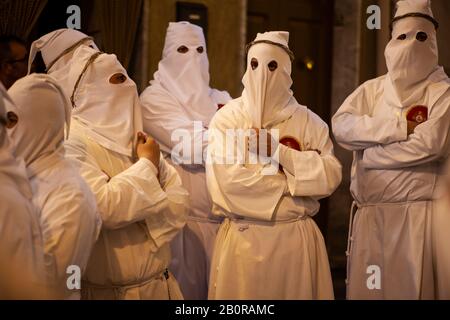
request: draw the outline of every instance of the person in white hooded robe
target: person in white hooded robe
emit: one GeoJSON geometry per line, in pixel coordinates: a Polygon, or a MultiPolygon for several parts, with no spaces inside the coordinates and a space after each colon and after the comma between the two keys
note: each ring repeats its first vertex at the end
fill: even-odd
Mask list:
{"type": "Polygon", "coordinates": [[[407,0],[397,2],[397,10],[393,21],[392,38],[386,47],[385,54],[388,71],[385,75],[365,83],[349,96],[333,117],[333,132],[339,144],[354,152],[352,171],[351,192],[355,200],[351,215],[348,247],[347,294],[348,299],[435,299],[435,289],[432,255],[432,217],[435,213],[432,201],[441,170],[449,151],[450,82],[442,67],[438,67],[438,53],[436,37],[437,23],[433,17],[429,0],[407,0]],[[354,206],[357,211],[353,222],[354,206]]]}
{"type": "Polygon", "coordinates": [[[209,88],[209,66],[204,35],[201,27],[185,22],[171,22],[168,26],[162,59],[150,85],[140,96],[143,109],[144,130],[153,136],[160,144],[162,150],[168,161],[174,165],[181,177],[183,184],[190,193],[187,224],[172,243],[173,258],[171,264],[171,269],[179,283],[185,299],[207,299],[210,262],[215,238],[221,219],[211,214],[212,205],[206,185],[203,154],[208,142],[207,131],[211,119],[219,108],[232,99],[227,92],[209,88]],[[177,145],[183,145],[184,141],[179,141],[180,137],[177,132],[184,135],[180,139],[186,139],[189,146],[184,152],[177,153],[177,145]]]}
{"type": "Polygon", "coordinates": [[[40,50],[49,74],[56,78],[72,102],[72,123],[69,139],[66,143],[67,156],[77,167],[96,197],[98,209],[102,218],[103,226],[98,240],[94,247],[82,284],[82,298],[91,299],[181,299],[182,295],[175,279],[168,270],[171,255],[169,243],[185,223],[185,206],[187,194],[175,169],[164,160],[155,141],[142,132],[142,116],[136,86],[114,55],[101,53],[89,37],[75,30],[63,29],[51,33],[34,42],[30,51],[30,65],[36,51],[40,50]]]}
{"type": "Polygon", "coordinates": [[[44,263],[44,252],[42,235],[35,208],[32,203],[32,195],[31,188],[23,161],[18,160],[14,154],[14,146],[7,133],[9,123],[7,116],[6,101],[12,110],[13,102],[0,82],[0,209],[0,299],[31,299],[50,298],[47,278],[44,263]]]}
{"type": "Polygon", "coordinates": [[[289,32],[276,31],[258,34],[255,40],[248,45],[247,69],[243,78],[244,90],[241,97],[228,103],[215,115],[210,124],[208,154],[206,166],[207,182],[213,203],[213,214],[226,217],[217,234],[212,262],[209,295],[209,299],[333,299],[334,295],[327,253],[323,237],[312,218],[318,211],[320,206],[318,199],[329,196],[341,182],[341,165],[334,155],[328,127],[318,116],[296,101],[290,88],[292,84],[291,73],[292,54],[288,47],[289,32]],[[245,158],[240,159],[232,152],[225,150],[230,145],[240,143],[239,138],[229,140],[224,147],[225,136],[234,136],[229,132],[237,129],[273,129],[281,139],[290,138],[298,144],[298,149],[276,143],[276,152],[283,171],[278,171],[278,161],[275,172],[269,172],[270,165],[263,162],[251,163],[249,154],[244,148],[245,158]]]}
{"type": "Polygon", "coordinates": [[[64,292],[65,299],[80,299],[80,290],[75,286],[69,288],[67,284],[68,277],[73,273],[73,267],[78,267],[82,274],[85,270],[91,251],[100,231],[101,223],[97,210],[95,197],[77,171],[65,157],[64,140],[65,125],[69,134],[71,110],[69,103],[62,89],[50,76],[42,74],[32,74],[17,81],[8,91],[17,108],[20,121],[10,132],[16,148],[16,154],[24,159],[33,194],[33,202],[37,210],[44,241],[44,248],[46,268],[52,272],[51,278],[55,283],[59,292],[64,292]]]}

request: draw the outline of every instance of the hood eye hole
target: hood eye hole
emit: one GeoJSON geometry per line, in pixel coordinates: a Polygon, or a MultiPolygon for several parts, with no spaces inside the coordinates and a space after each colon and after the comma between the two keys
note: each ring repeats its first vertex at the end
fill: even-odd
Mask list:
{"type": "Polygon", "coordinates": [[[184,54],[188,52],[190,50],[185,46],[184,45],[180,46],[177,50],[178,52],[184,54]]]}
{"type": "Polygon", "coordinates": [[[268,64],[268,67],[271,72],[272,72],[276,70],[278,66],[277,62],[274,60],[272,61],[268,64]]]}
{"type": "Polygon", "coordinates": [[[402,34],[398,36],[397,39],[398,40],[405,40],[406,38],[406,34],[402,34]]]}
{"type": "Polygon", "coordinates": [[[255,70],[258,66],[258,60],[256,58],[252,58],[251,61],[251,66],[252,70],[255,70]]]}
{"type": "Polygon", "coordinates": [[[424,32],[418,32],[416,36],[416,39],[421,42],[425,42],[428,38],[427,34],[424,32]]]}
{"type": "Polygon", "coordinates": [[[124,74],[120,73],[116,73],[110,77],[109,82],[112,84],[119,84],[124,83],[127,79],[127,78],[124,74]]]}
{"type": "Polygon", "coordinates": [[[204,50],[203,46],[199,46],[196,50],[197,50],[197,52],[201,54],[202,52],[203,54],[204,50]]]}
{"type": "Polygon", "coordinates": [[[11,111],[8,111],[6,115],[6,128],[11,129],[17,124],[19,119],[18,118],[17,114],[11,111]]]}

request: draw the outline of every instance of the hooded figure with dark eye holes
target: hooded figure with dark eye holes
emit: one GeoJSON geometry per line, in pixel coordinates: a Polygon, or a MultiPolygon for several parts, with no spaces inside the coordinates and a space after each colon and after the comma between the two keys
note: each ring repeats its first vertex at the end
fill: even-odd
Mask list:
{"type": "Polygon", "coordinates": [[[435,209],[432,201],[436,195],[436,183],[442,171],[442,166],[449,154],[450,82],[442,67],[438,66],[438,53],[436,35],[438,23],[433,17],[430,0],[406,0],[397,2],[397,10],[392,25],[392,38],[386,47],[385,54],[388,73],[365,83],[349,96],[333,117],[333,131],[339,144],[354,153],[350,191],[355,201],[351,209],[348,245],[347,295],[349,299],[430,299],[439,298],[439,279],[433,255],[432,237],[435,209]]]}
{"type": "Polygon", "coordinates": [[[247,69],[243,79],[244,89],[241,97],[230,102],[215,115],[210,124],[206,169],[208,187],[213,203],[212,213],[225,218],[219,229],[214,248],[209,287],[209,299],[334,299],[328,256],[322,234],[312,218],[319,210],[319,200],[332,194],[341,181],[341,165],[334,155],[328,127],[317,115],[297,102],[290,88],[292,84],[291,73],[293,55],[288,46],[289,33],[281,31],[260,33],[247,47],[247,69]],[[240,132],[245,132],[248,139],[240,139],[240,132]],[[259,154],[259,161],[251,161],[255,154],[259,154]],[[276,170],[271,170],[274,163],[276,170]]]}
{"type": "Polygon", "coordinates": [[[185,224],[185,204],[187,200],[187,191],[182,187],[180,178],[175,169],[164,160],[154,139],[142,132],[141,107],[136,86],[115,55],[100,52],[90,37],[78,31],[70,29],[60,29],[46,35],[34,42],[30,51],[30,65],[36,52],[40,50],[47,69],[47,73],[56,79],[71,102],[72,111],[70,135],[65,144],[66,156],[79,171],[95,196],[98,210],[102,219],[102,228],[98,239],[94,246],[82,280],[81,291],[82,299],[102,300],[107,299],[181,299],[182,295],[177,282],[168,269],[171,254],[170,242],[185,224]]]}
{"type": "Polygon", "coordinates": [[[170,268],[179,282],[183,294],[186,299],[203,300],[207,298],[209,269],[215,237],[221,220],[211,214],[211,200],[207,191],[203,155],[207,145],[207,134],[210,121],[219,108],[232,99],[226,91],[220,91],[210,87],[209,63],[207,54],[205,37],[202,28],[185,21],[169,23],[161,61],[151,83],[140,96],[144,129],[157,140],[165,157],[173,163],[190,194],[189,200],[187,224],[172,242],[172,260],[170,268]],[[184,145],[184,140],[189,145],[189,149],[178,153],[177,146],[184,145]],[[182,144],[176,137],[178,133],[182,133],[182,144]]]}

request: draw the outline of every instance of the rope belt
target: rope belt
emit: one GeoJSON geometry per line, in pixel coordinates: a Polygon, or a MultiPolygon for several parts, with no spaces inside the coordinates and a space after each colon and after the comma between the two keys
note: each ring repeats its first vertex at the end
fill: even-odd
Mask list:
{"type": "Polygon", "coordinates": [[[403,205],[420,203],[432,201],[432,199],[427,199],[423,200],[413,200],[398,202],[390,202],[370,203],[359,203],[356,201],[353,202],[354,204],[357,208],[374,207],[378,207],[395,206],[399,206],[403,205]]]}
{"type": "Polygon", "coordinates": [[[287,224],[294,223],[299,221],[306,220],[311,217],[308,215],[303,215],[292,219],[284,220],[266,221],[247,218],[227,217],[226,217],[224,221],[233,222],[237,224],[250,225],[257,225],[270,226],[274,225],[287,224]]]}
{"type": "Polygon", "coordinates": [[[224,219],[214,219],[207,217],[187,216],[187,220],[202,223],[206,223],[221,224],[223,220],[224,219]]]}
{"type": "Polygon", "coordinates": [[[165,278],[167,281],[170,277],[170,274],[167,268],[163,270],[155,273],[148,277],[134,282],[130,282],[126,284],[118,285],[120,284],[103,285],[95,284],[85,280],[82,280],[82,287],[84,288],[99,289],[108,289],[112,290],[121,289],[129,289],[143,286],[155,280],[161,279],[165,278]]]}

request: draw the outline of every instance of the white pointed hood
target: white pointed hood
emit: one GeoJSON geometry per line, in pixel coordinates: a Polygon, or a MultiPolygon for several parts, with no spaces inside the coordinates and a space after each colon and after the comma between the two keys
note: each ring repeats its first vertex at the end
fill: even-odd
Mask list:
{"type": "MultiPolygon", "coordinates": [[[[438,66],[438,51],[436,35],[437,22],[434,20],[429,0],[404,0],[397,3],[397,9],[395,17],[393,21],[392,37],[385,50],[385,55],[388,71],[385,83],[385,94],[386,102],[390,105],[398,107],[410,107],[419,102],[425,95],[425,90],[433,83],[438,83],[447,79],[447,77],[442,67],[438,66]]],[[[444,87],[442,90],[438,90],[437,94],[443,90],[447,90],[444,87]]]]}
{"type": "Polygon", "coordinates": [[[47,66],[47,73],[53,77],[63,89],[72,106],[72,117],[85,128],[86,134],[107,149],[131,157],[133,154],[137,131],[142,131],[142,117],[136,85],[128,76],[127,72],[120,63],[115,55],[101,53],[90,37],[78,31],[70,29],[61,29],[48,34],[35,42],[35,47],[41,51],[47,66]],[[113,81],[112,78],[115,74],[120,81],[113,81]]]}
{"type": "Polygon", "coordinates": [[[288,47],[289,33],[282,31],[274,31],[272,32],[258,33],[256,39],[248,45],[247,62],[247,69],[242,81],[244,88],[242,95],[244,107],[251,119],[253,127],[258,128],[269,128],[289,118],[295,111],[298,105],[293,95],[291,88],[292,84],[291,73],[291,67],[293,55],[288,47]]]}
{"type": "MultiPolygon", "coordinates": [[[[15,158],[14,145],[11,141],[3,121],[0,121],[0,183],[5,184],[11,184],[16,186],[21,194],[28,199],[31,200],[32,194],[24,163],[24,162],[15,158]]],[[[0,116],[4,121],[6,118],[6,112],[5,101],[12,105],[13,103],[2,83],[0,81],[0,116]]]]}
{"type": "Polygon", "coordinates": [[[209,63],[206,48],[206,44],[202,28],[188,22],[172,22],[168,25],[162,59],[159,63],[158,70],[154,75],[154,79],[149,83],[153,86],[159,85],[171,96],[176,100],[190,119],[203,122],[204,126],[208,126],[218,107],[218,103],[225,103],[230,99],[229,95],[210,88],[209,63]],[[177,49],[183,46],[188,50],[180,53],[177,49]]]}
{"type": "Polygon", "coordinates": [[[90,47],[83,45],[76,49],[70,62],[70,72],[64,76],[56,70],[49,73],[54,74],[65,84],[63,84],[72,104],[72,117],[85,127],[87,135],[104,147],[112,151],[131,157],[133,154],[137,131],[143,131],[141,108],[136,85],[114,54],[101,53],[90,47]]]}
{"type": "Polygon", "coordinates": [[[11,131],[11,136],[16,147],[16,155],[23,158],[27,167],[34,165],[36,161],[47,158],[57,152],[60,152],[63,156],[62,148],[64,140],[64,131],[69,132],[70,122],[70,108],[69,103],[62,89],[52,77],[42,74],[32,74],[17,81],[8,91],[17,108],[18,116],[19,120],[17,124],[11,131]]]}
{"type": "Polygon", "coordinates": [[[45,35],[33,42],[30,48],[30,51],[28,67],[28,73],[30,73],[31,66],[37,53],[40,51],[47,69],[48,70],[63,56],[70,51],[74,49],[82,43],[93,46],[96,50],[97,48],[91,37],[79,31],[72,29],[59,29],[45,35]]]}

